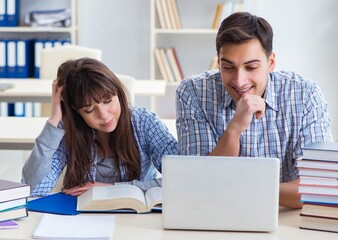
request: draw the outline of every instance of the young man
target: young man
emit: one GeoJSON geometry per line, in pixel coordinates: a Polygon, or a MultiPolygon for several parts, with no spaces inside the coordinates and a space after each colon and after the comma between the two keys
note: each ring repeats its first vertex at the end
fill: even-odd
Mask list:
{"type": "Polygon", "coordinates": [[[292,72],[274,72],[275,62],[275,55],[272,51],[273,31],[269,23],[262,18],[243,12],[233,14],[223,21],[217,33],[216,42],[219,70],[208,71],[184,80],[176,90],[177,125],[180,153],[184,155],[254,156],[280,158],[281,166],[280,205],[292,208],[299,208],[303,205],[299,202],[300,196],[298,192],[298,177],[295,159],[302,156],[302,147],[313,142],[322,141],[332,141],[331,124],[326,102],[317,84],[292,72]]]}

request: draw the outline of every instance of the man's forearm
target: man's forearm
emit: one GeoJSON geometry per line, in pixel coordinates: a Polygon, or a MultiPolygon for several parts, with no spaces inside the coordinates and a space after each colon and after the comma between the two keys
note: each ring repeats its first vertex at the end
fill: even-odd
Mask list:
{"type": "Polygon", "coordinates": [[[300,194],[298,193],[298,189],[299,179],[296,179],[289,182],[282,183],[280,184],[280,188],[279,205],[282,206],[290,208],[302,208],[302,204],[303,205],[300,201],[300,194]]]}
{"type": "Polygon", "coordinates": [[[236,131],[234,131],[230,129],[228,129],[224,131],[224,132],[213,151],[208,154],[211,156],[237,156],[239,155],[240,147],[240,140],[239,142],[240,135],[241,134],[236,131]]]}

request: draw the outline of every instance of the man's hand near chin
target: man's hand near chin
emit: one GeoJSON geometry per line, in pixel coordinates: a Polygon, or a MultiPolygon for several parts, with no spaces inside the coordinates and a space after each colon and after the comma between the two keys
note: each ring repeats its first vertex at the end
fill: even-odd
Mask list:
{"type": "Polygon", "coordinates": [[[248,94],[244,94],[237,102],[236,107],[236,112],[233,118],[230,122],[216,146],[213,151],[208,154],[211,156],[238,156],[240,148],[240,136],[242,132],[246,130],[249,126],[253,118],[253,116],[256,112],[256,117],[257,119],[261,118],[264,114],[266,105],[264,99],[259,96],[255,95],[248,94]]]}
{"type": "Polygon", "coordinates": [[[247,94],[245,94],[237,101],[236,106],[236,112],[234,116],[229,125],[230,125],[234,122],[236,125],[240,130],[242,132],[248,128],[252,120],[254,114],[256,113],[256,118],[259,119],[265,114],[265,109],[266,105],[265,100],[261,97],[257,95],[247,94]]]}

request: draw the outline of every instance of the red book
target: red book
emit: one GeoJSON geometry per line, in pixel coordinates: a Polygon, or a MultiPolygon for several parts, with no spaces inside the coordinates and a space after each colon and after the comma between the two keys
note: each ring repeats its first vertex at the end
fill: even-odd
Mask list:
{"type": "Polygon", "coordinates": [[[181,64],[180,63],[177,53],[175,49],[176,48],[172,48],[173,54],[179,70],[181,77],[181,79],[184,79],[184,75],[181,64]]]}

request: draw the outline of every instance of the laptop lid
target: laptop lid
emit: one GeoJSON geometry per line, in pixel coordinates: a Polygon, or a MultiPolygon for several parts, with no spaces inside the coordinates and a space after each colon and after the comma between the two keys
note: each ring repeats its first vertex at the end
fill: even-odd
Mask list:
{"type": "Polygon", "coordinates": [[[162,215],[163,219],[163,228],[168,229],[218,230],[233,231],[273,231],[278,227],[279,178],[280,164],[277,158],[224,157],[198,156],[168,156],[163,156],[162,169],[163,211],[162,215]]]}

